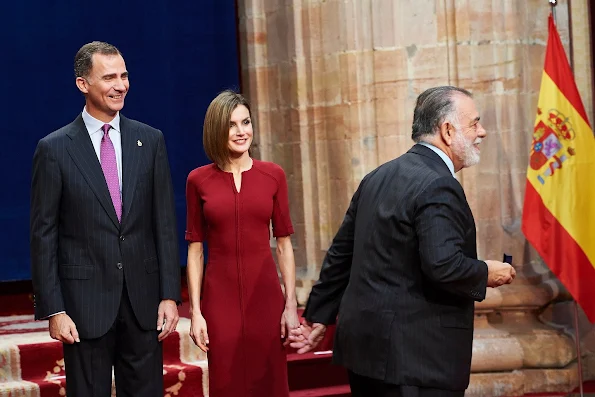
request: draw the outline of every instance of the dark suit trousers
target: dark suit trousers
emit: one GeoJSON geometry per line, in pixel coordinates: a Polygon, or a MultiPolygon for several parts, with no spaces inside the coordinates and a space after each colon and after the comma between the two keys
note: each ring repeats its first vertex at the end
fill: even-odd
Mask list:
{"type": "Polygon", "coordinates": [[[351,391],[353,397],[464,397],[464,391],[454,391],[419,387],[415,386],[396,385],[385,383],[382,381],[366,377],[356,374],[352,371],[348,371],[349,380],[351,391]]]}
{"type": "Polygon", "coordinates": [[[64,351],[67,397],[110,397],[112,384],[112,366],[114,369],[117,397],[163,397],[163,367],[162,344],[157,340],[158,333],[155,326],[155,330],[147,331],[140,328],[132,309],[126,286],[124,286],[118,315],[113,325],[107,333],[98,339],[81,339],[81,342],[72,345],[64,344],[64,351]]]}

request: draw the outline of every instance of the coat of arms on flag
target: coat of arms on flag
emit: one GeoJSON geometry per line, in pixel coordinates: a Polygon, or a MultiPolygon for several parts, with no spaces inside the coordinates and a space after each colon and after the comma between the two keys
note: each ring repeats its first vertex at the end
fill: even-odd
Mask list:
{"type": "Polygon", "coordinates": [[[569,118],[556,109],[550,109],[547,113],[544,119],[542,110],[538,111],[538,117],[541,117],[534,129],[530,158],[530,167],[534,170],[539,171],[537,175],[537,179],[541,184],[545,184],[546,178],[554,174],[556,169],[561,168],[567,159],[575,154],[575,150],[571,145],[571,141],[575,138],[575,133],[569,118]]]}

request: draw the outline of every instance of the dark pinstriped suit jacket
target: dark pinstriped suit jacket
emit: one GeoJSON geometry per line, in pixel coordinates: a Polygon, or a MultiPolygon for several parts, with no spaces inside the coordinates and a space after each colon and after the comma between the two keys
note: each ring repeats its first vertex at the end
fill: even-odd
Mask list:
{"type": "Polygon", "coordinates": [[[361,375],[395,384],[450,390],[465,390],[469,382],[473,334],[474,302],[485,298],[487,279],[487,264],[476,259],[476,234],[474,220],[462,188],[439,156],[427,147],[416,145],[404,155],[379,167],[364,178],[353,197],[343,222],[324,260],[319,280],[312,290],[304,315],[309,321],[332,324],[339,313],[335,338],[334,361],[361,375]]]}
{"type": "Polygon", "coordinates": [[[33,161],[31,204],[31,252],[32,274],[35,297],[35,315],[38,320],[63,310],[74,320],[81,338],[94,338],[104,335],[112,325],[118,312],[124,280],[136,318],[145,330],[156,329],[158,305],[162,299],[180,300],[180,270],[172,183],[164,140],[161,132],[144,124],[121,116],[123,214],[121,225],[118,221],[101,167],[84,122],[79,114],[74,122],[52,133],[39,141],[33,161]]]}

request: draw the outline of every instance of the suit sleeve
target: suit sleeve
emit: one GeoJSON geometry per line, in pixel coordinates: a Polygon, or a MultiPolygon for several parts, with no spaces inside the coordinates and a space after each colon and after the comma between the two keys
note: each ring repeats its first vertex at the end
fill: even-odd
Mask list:
{"type": "Polygon", "coordinates": [[[487,265],[482,261],[466,256],[463,251],[469,220],[466,211],[467,205],[464,201],[464,193],[455,178],[438,178],[419,196],[415,214],[415,227],[419,242],[419,248],[422,270],[425,275],[449,292],[479,301],[485,298],[487,283],[487,265]]]}
{"type": "Polygon", "coordinates": [[[325,324],[335,324],[341,300],[349,281],[353,256],[354,236],[356,215],[359,196],[364,182],[363,180],[351,201],[343,221],[328,250],[322,265],[319,279],[313,287],[303,315],[308,321],[325,324]]]}
{"type": "Polygon", "coordinates": [[[155,230],[155,235],[160,276],[161,300],[170,299],[181,303],[181,276],[176,225],[176,218],[174,196],[169,164],[163,135],[159,130],[158,145],[155,156],[153,193],[154,209],[153,222],[155,230]]]}
{"type": "Polygon", "coordinates": [[[44,319],[51,315],[65,310],[58,273],[58,232],[62,184],[62,178],[58,163],[52,153],[50,145],[42,139],[38,144],[33,159],[31,193],[30,224],[30,245],[32,280],[34,292],[35,319],[44,319]]]}

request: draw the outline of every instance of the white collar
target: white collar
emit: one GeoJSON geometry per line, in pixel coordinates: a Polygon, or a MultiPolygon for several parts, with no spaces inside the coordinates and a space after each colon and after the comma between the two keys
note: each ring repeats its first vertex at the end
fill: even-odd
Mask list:
{"type": "Polygon", "coordinates": [[[109,123],[105,123],[91,116],[87,111],[85,106],[82,112],[82,117],[85,125],[90,135],[92,135],[97,132],[101,131],[103,124],[110,124],[113,130],[120,132],[120,116],[119,111],[116,115],[109,123]]]}
{"type": "Polygon", "coordinates": [[[449,169],[453,177],[455,177],[454,165],[452,161],[442,150],[435,146],[429,143],[425,142],[421,141],[423,142],[419,142],[419,144],[426,147],[430,149],[440,156],[441,160],[442,159],[449,169]]]}

